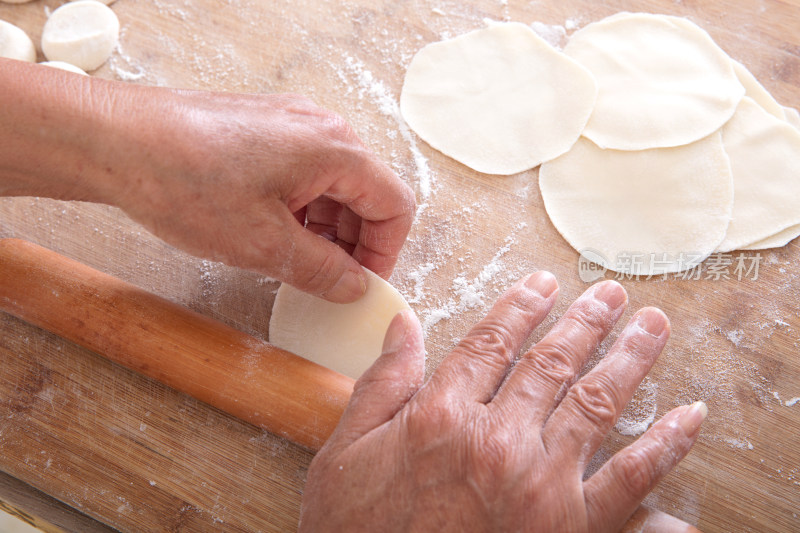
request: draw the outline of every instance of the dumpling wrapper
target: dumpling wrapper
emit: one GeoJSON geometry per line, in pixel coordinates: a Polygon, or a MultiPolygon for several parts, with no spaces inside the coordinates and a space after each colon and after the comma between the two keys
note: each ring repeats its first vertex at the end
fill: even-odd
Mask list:
{"type": "Polygon", "coordinates": [[[524,24],[491,22],[489,26],[448,40],[427,45],[415,55],[406,73],[400,100],[402,116],[413,130],[431,146],[477,171],[489,174],[509,175],[525,171],[566,152],[578,138],[590,115],[597,93],[596,83],[587,69],[554,48],[524,24]]]}
{"type": "Polygon", "coordinates": [[[722,129],[723,142],[731,162],[735,192],[732,219],[725,238],[716,251],[723,253],[744,248],[766,240],[769,247],[782,246],[797,236],[787,229],[800,223],[800,132],[787,122],[768,113],[752,99],[746,97],[741,102],[734,116],[722,129]]]}
{"type": "Polygon", "coordinates": [[[269,329],[269,343],[345,375],[357,379],[381,354],[384,337],[389,325],[396,314],[410,307],[402,295],[386,281],[366,269],[368,282],[365,295],[353,303],[339,304],[330,302],[303,292],[285,283],[278,290],[272,311],[269,329]]]}
{"type": "Polygon", "coordinates": [[[723,148],[721,134],[717,132],[699,141],[680,147],[632,151],[602,149],[582,137],[570,152],[541,166],[539,181],[545,208],[556,229],[579,252],[588,251],[587,257],[609,269],[633,275],[659,275],[693,268],[714,251],[724,237],[730,220],[733,203],[733,182],[728,158],[723,148]]]}
{"type": "Polygon", "coordinates": [[[601,147],[625,150],[637,150],[685,145],[706,137],[720,128],[733,114],[745,91],[735,74],[730,58],[703,29],[684,18],[672,16],[635,13],[621,13],[588,25],[574,33],[563,51],[589,69],[598,81],[599,92],[596,104],[583,135],[601,147]]]}

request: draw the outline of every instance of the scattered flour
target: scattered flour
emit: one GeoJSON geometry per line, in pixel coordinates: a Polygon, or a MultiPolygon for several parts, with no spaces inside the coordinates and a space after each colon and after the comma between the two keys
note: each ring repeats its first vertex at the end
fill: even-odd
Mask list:
{"type": "Polygon", "coordinates": [[[788,407],[792,407],[798,403],[799,401],[800,403],[800,397],[794,397],[784,402],[784,406],[788,407]]]}
{"type": "MultiPolygon", "coordinates": [[[[358,98],[362,100],[365,95],[370,97],[383,115],[392,118],[396,123],[401,136],[408,145],[414,161],[420,193],[424,201],[428,200],[432,192],[433,178],[427,160],[420,150],[413,134],[401,115],[398,101],[382,81],[375,78],[371,71],[365,68],[363,62],[348,55],[344,60],[345,68],[348,74],[354,77],[359,88],[358,98]]],[[[338,70],[340,78],[345,79],[344,75],[338,70]]],[[[420,206],[418,211],[424,210],[424,206],[420,206]]]]}
{"type": "Polygon", "coordinates": [[[654,421],[657,411],[657,395],[658,387],[656,383],[652,381],[650,377],[646,377],[637,390],[632,399],[621,415],[615,427],[616,431],[623,435],[630,436],[636,436],[640,435],[646,431],[654,421]]]}
{"type": "Polygon", "coordinates": [[[472,280],[468,279],[462,272],[454,278],[449,293],[453,295],[441,307],[429,310],[424,316],[422,323],[423,329],[426,333],[440,321],[452,317],[454,313],[459,313],[485,305],[485,291],[488,284],[494,280],[499,273],[503,271],[502,257],[508,253],[515,241],[516,233],[526,227],[527,223],[519,223],[511,234],[505,238],[504,245],[496,252],[492,258],[472,280]]]}

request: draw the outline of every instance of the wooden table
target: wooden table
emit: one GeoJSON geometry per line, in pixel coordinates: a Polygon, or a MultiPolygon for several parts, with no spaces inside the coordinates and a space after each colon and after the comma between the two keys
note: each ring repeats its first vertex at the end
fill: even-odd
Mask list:
{"type": "MultiPolygon", "coordinates": [[[[726,51],[746,64],[783,104],[800,107],[800,4],[799,0],[615,1],[573,0],[510,1],[222,0],[120,0],[112,6],[122,24],[120,50],[94,75],[136,83],[223,91],[303,93],[347,117],[364,140],[416,188],[422,208],[393,280],[426,324],[429,372],[507,284],[528,271],[549,268],[561,281],[562,297],[547,326],[588,286],[577,277],[577,255],[555,231],[543,209],[535,170],[507,178],[477,174],[431,149],[407,130],[398,117],[397,102],[405,67],[423,44],[480,27],[484,17],[533,23],[551,39],[622,9],[685,15],[708,30],[726,51]],[[472,301],[458,294],[466,286],[472,301]]],[[[8,315],[0,318],[0,493],[4,508],[19,508],[65,529],[88,531],[257,531],[293,530],[296,523],[310,453],[8,315]]],[[[760,270],[738,279],[732,264],[726,270],[727,279],[716,279],[708,261],[699,280],[622,280],[630,295],[630,312],[644,305],[660,305],[673,319],[673,338],[624,418],[634,426],[687,401],[706,400],[711,412],[692,454],[648,498],[647,503],[698,525],[704,531],[800,531],[800,406],[786,400],[800,396],[800,289],[800,247],[797,240],[785,248],[741,256],[760,270]]],[[[0,236],[31,240],[259,337],[265,337],[276,284],[257,275],[190,257],[163,244],[112,207],[29,198],[0,199],[0,236]]],[[[47,13],[62,2],[39,0],[23,5],[0,5],[0,17],[24,28],[37,42],[47,13]]],[[[613,431],[595,460],[597,465],[634,438],[613,431]]]]}

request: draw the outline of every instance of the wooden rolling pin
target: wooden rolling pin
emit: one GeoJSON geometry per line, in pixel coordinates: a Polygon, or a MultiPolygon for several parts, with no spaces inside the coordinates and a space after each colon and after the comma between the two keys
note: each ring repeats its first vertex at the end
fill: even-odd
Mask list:
{"type": "Polygon", "coordinates": [[[41,247],[19,239],[0,239],[0,309],[89,349],[133,370],[146,375],[233,415],[315,451],[319,449],[334,429],[352,392],[353,380],[127,283],[41,247]]]}

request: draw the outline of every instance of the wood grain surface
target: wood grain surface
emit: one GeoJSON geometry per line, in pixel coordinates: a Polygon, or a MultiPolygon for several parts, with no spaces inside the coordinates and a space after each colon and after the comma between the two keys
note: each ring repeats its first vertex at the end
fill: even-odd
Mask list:
{"type": "MultiPolygon", "coordinates": [[[[796,0],[735,1],[449,0],[372,1],[360,0],[119,0],[112,6],[122,22],[121,47],[95,75],[132,83],[222,91],[302,93],[345,116],[368,144],[417,190],[421,210],[392,281],[403,292],[426,325],[429,372],[507,284],[529,271],[548,268],[559,277],[563,294],[544,331],[588,285],[577,278],[577,256],[549,222],[539,196],[536,170],[505,178],[480,175],[436,152],[408,131],[397,115],[397,101],[405,69],[414,53],[424,44],[480,27],[484,18],[532,23],[551,40],[617,11],[650,11],[686,16],[706,29],[728,53],[748,66],[781,103],[800,108],[800,3],[796,0]]],[[[310,452],[4,313],[0,317],[0,470],[101,522],[122,531],[287,531],[295,528],[310,452]]],[[[800,396],[800,279],[800,247],[797,240],[785,248],[741,255],[748,264],[758,261],[759,273],[736,278],[737,252],[718,280],[714,265],[707,261],[699,279],[622,280],[631,298],[626,318],[645,304],[661,306],[673,320],[673,338],[624,418],[636,424],[686,402],[705,400],[711,412],[693,452],[646,501],[709,532],[787,532],[800,530],[800,405],[786,401],[800,396]]],[[[31,198],[0,199],[0,237],[26,238],[257,337],[265,338],[276,283],[256,275],[188,256],[164,244],[111,207],[31,198]]],[[[62,2],[38,0],[24,5],[0,5],[0,18],[19,25],[38,41],[47,12],[62,2]]],[[[595,466],[635,438],[613,431],[598,454],[595,466]]]]}

